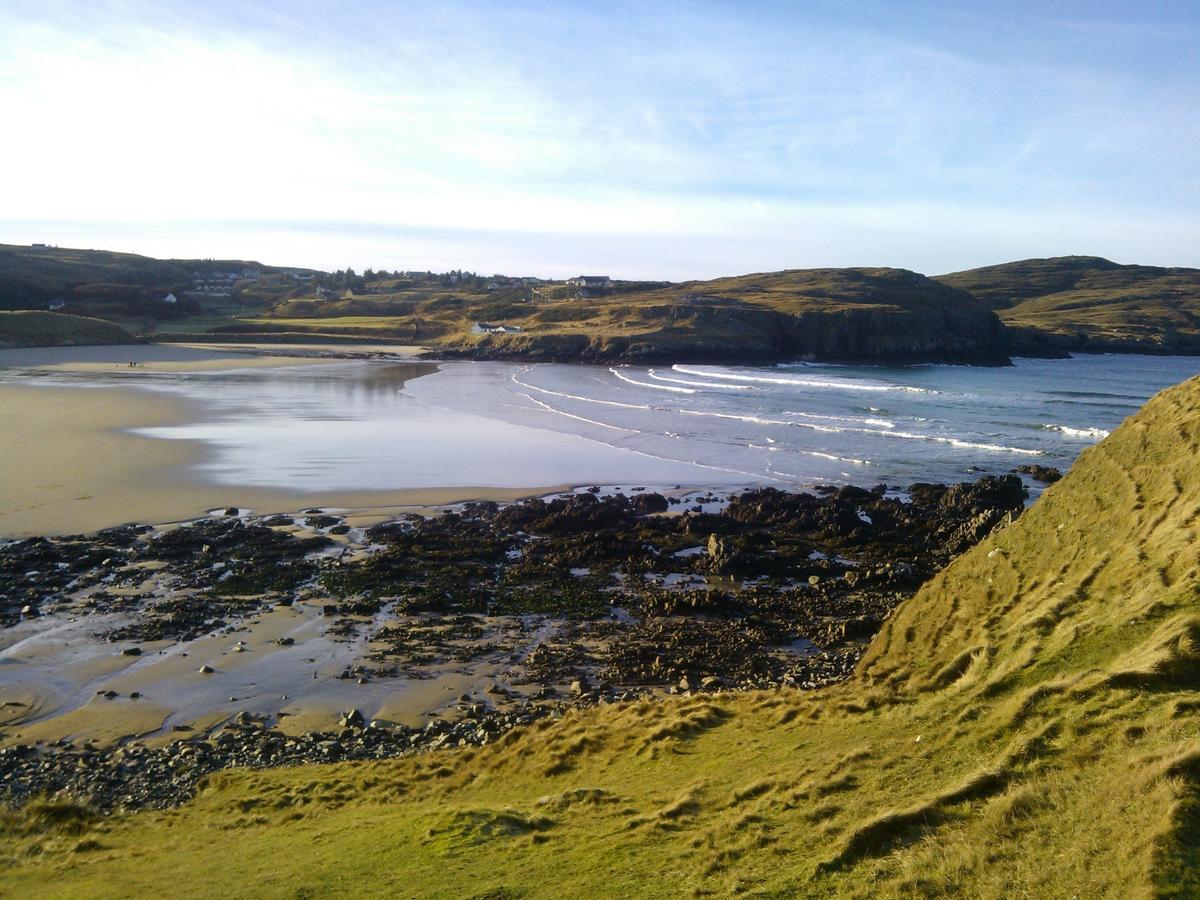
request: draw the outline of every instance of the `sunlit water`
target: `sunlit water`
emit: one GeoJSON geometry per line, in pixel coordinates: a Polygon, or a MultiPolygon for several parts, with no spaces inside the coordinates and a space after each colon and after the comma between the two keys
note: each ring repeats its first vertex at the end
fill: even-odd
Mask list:
{"type": "Polygon", "coordinates": [[[905,486],[919,480],[950,482],[1030,463],[1067,469],[1081,450],[1102,438],[1157,391],[1200,372],[1200,360],[1180,357],[1088,356],[1067,360],[1023,360],[1004,368],[925,366],[888,368],[812,365],[741,367],[696,365],[619,367],[455,362],[433,367],[379,361],[227,372],[57,375],[40,383],[132,386],[187,398],[192,417],[182,424],[138,430],[149,438],[196,440],[209,449],[192,474],[212,482],[305,490],[389,489],[468,485],[510,487],[562,484],[730,485],[762,483],[784,487],[843,482],[905,486]]]}

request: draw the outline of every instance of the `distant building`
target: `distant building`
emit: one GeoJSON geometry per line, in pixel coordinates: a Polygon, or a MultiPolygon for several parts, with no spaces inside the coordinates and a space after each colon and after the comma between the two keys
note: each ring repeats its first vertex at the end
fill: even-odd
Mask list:
{"type": "Polygon", "coordinates": [[[49,311],[59,311],[65,308],[66,303],[63,298],[57,298],[49,302],[48,307],[49,311]]]}
{"type": "Polygon", "coordinates": [[[177,297],[172,293],[168,293],[163,297],[161,298],[161,302],[167,304],[175,304],[177,301],[177,297]]]}
{"type": "Polygon", "coordinates": [[[498,324],[483,322],[476,322],[472,327],[471,331],[475,334],[510,334],[521,333],[522,329],[518,326],[498,324]]]}
{"type": "Polygon", "coordinates": [[[316,290],[316,295],[318,299],[334,299],[337,295],[335,291],[323,286],[318,286],[316,290]]]}
{"type": "Polygon", "coordinates": [[[582,275],[568,280],[567,284],[586,289],[606,289],[612,287],[612,279],[608,276],[586,276],[582,275]]]}
{"type": "Polygon", "coordinates": [[[216,296],[227,296],[231,295],[237,281],[244,277],[241,273],[229,271],[231,272],[193,272],[190,292],[192,293],[216,296]]]}

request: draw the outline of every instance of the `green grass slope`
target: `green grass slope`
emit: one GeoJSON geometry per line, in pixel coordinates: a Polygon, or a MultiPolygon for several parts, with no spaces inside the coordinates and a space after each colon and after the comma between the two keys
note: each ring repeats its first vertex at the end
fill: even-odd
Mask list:
{"type": "Polygon", "coordinates": [[[1021,345],[1073,349],[1176,353],[1200,353],[1200,270],[1116,264],[1098,257],[1064,257],[1027,260],[939,276],[938,281],[968,291],[993,307],[1021,345]]]}
{"type": "Polygon", "coordinates": [[[515,733],[486,748],[374,763],[221,774],[190,805],[174,811],[99,819],[69,804],[38,804],[0,823],[0,888],[9,896],[94,897],[168,891],[178,896],[435,896],[439,897],[720,896],[743,892],[759,896],[1195,896],[1200,880],[1200,378],[1160,394],[1104,442],[1084,452],[1074,469],[1018,521],[957,560],[900,609],[877,638],[852,681],[825,691],[688,696],[580,712],[515,733]]]}
{"type": "Polygon", "coordinates": [[[44,311],[0,311],[0,348],[117,344],[135,343],[135,339],[126,331],[114,323],[99,319],[44,311]]]}

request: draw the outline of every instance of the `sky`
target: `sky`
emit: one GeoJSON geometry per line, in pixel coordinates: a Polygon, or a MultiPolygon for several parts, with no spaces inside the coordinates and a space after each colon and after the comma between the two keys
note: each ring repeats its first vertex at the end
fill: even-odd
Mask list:
{"type": "Polygon", "coordinates": [[[0,242],[107,248],[159,256],[237,258],[316,268],[453,269],[562,277],[579,273],[678,280],[790,268],[882,264],[935,274],[1016,259],[1077,253],[1148,265],[1200,265],[1200,3],[1029,2],[570,2],[153,0],[0,1],[0,242]]]}

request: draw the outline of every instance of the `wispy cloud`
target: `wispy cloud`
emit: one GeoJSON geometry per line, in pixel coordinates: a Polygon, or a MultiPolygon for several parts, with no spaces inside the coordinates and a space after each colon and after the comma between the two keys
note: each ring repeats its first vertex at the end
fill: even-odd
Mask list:
{"type": "Polygon", "coordinates": [[[1127,32],[1103,11],[1063,22],[1015,3],[1009,15],[914,6],[902,17],[891,5],[789,4],[291,3],[167,2],[13,3],[0,10],[0,105],[17,139],[0,143],[0,165],[15,173],[0,210],[0,238],[56,240],[54,232],[144,236],[184,252],[210,256],[217,232],[243,244],[237,255],[314,254],[313,265],[423,265],[420,256],[475,268],[563,271],[606,260],[617,273],[672,276],[787,266],[868,262],[941,270],[1024,255],[1079,250],[1158,262],[1193,263],[1200,186],[1193,175],[1200,90],[1195,20],[1139,19],[1127,32]]]}

